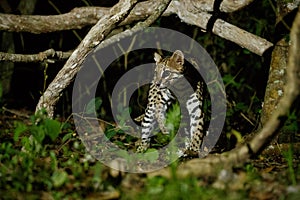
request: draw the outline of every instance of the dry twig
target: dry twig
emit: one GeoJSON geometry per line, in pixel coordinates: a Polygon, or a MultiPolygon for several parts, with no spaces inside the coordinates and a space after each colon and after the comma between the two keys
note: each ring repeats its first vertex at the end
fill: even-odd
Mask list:
{"type": "Polygon", "coordinates": [[[53,49],[48,49],[48,50],[41,52],[37,54],[30,54],[26,55],[22,54],[16,54],[10,53],[0,52],[0,61],[22,62],[28,63],[29,62],[41,62],[46,61],[53,64],[54,60],[63,60],[68,59],[72,52],[68,52],[56,51],[53,49]]]}

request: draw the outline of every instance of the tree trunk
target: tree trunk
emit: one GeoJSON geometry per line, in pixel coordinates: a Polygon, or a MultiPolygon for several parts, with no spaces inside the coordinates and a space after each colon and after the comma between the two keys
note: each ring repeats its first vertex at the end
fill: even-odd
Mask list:
{"type": "MultiPolygon", "coordinates": [[[[0,91],[2,88],[2,91],[3,95],[7,94],[10,92],[11,86],[11,81],[14,70],[14,63],[12,62],[3,62],[1,63],[0,64],[0,91]]],[[[14,42],[13,33],[5,32],[3,32],[1,40],[2,40],[0,50],[8,53],[15,53],[15,47],[14,42]]],[[[29,1],[25,0],[21,0],[18,6],[18,9],[22,15],[29,15],[33,13],[35,8],[36,2],[36,0],[31,0],[29,1]]],[[[10,6],[6,0],[2,1],[1,1],[0,5],[3,9],[5,13],[10,13],[12,9],[11,10],[10,6]]]]}

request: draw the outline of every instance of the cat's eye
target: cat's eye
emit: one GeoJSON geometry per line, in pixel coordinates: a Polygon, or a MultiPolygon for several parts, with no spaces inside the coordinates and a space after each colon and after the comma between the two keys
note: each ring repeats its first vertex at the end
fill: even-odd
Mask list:
{"type": "Polygon", "coordinates": [[[162,78],[164,78],[170,75],[172,73],[170,71],[166,71],[162,74],[162,78]]]}

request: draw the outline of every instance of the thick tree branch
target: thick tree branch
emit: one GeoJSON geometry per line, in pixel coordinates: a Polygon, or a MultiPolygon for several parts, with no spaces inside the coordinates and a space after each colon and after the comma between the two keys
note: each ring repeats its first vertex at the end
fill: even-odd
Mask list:
{"type": "MultiPolygon", "coordinates": [[[[299,9],[291,31],[291,45],[289,51],[289,56],[287,68],[287,83],[285,86],[285,92],[283,97],[280,101],[277,109],[272,116],[266,123],[263,129],[255,135],[253,139],[248,143],[240,147],[238,147],[229,152],[224,153],[220,155],[211,155],[203,159],[194,159],[180,165],[176,171],[178,177],[196,176],[197,177],[217,176],[219,171],[222,169],[230,169],[234,166],[239,166],[244,164],[252,156],[261,152],[273,137],[274,138],[285,121],[291,108],[292,104],[299,95],[300,93],[300,59],[299,55],[300,43],[300,11],[299,9]]],[[[171,177],[171,170],[167,168],[148,174],[150,176],[162,176],[171,177]]]]}
{"type": "MultiPolygon", "coordinates": [[[[270,48],[273,44],[266,40],[260,37],[248,32],[228,23],[221,19],[217,19],[214,24],[212,28],[212,32],[217,35],[223,38],[231,41],[239,45],[244,48],[246,48],[252,52],[257,54],[261,56],[266,50],[270,48]]],[[[213,15],[205,12],[195,13],[191,12],[188,7],[182,6],[177,6],[174,11],[180,18],[183,21],[189,24],[195,25],[205,30],[206,30],[208,25],[209,21],[213,15]]]]}
{"type": "MultiPolygon", "coordinates": [[[[64,30],[79,29],[83,28],[85,26],[93,25],[103,16],[109,12],[109,8],[99,7],[82,7],[80,8],[75,8],[68,13],[57,15],[48,16],[36,15],[20,15],[0,14],[0,30],[14,32],[28,32],[37,34],[64,30]]],[[[163,14],[164,17],[172,14],[176,14],[174,11],[176,7],[181,6],[194,13],[205,12],[213,12],[214,8],[215,0],[182,0],[178,1],[172,1],[170,6],[163,14]]],[[[159,6],[159,1],[153,0],[149,0],[147,1],[141,2],[133,9],[128,17],[125,21],[121,23],[123,25],[131,23],[138,20],[142,20],[153,13],[153,10],[148,7],[155,7],[159,6]]],[[[219,6],[219,10],[223,12],[233,12],[242,8],[254,1],[252,0],[235,1],[233,0],[223,0],[219,6]]]]}
{"type": "MultiPolygon", "coordinates": [[[[15,31],[26,31],[34,33],[50,32],[80,28],[86,25],[91,25],[95,23],[109,12],[108,9],[104,8],[88,7],[90,8],[77,8],[66,14],[51,16],[20,16],[0,14],[0,30],[15,31]]],[[[210,19],[215,17],[207,12],[214,12],[215,1],[211,0],[201,0],[197,1],[191,0],[184,0],[176,1],[174,0],[163,14],[165,16],[172,14],[178,15],[181,20],[189,24],[195,25],[205,30],[206,30],[210,19]]],[[[218,19],[213,25],[212,32],[217,35],[225,39],[229,40],[261,56],[273,44],[262,38],[243,30],[220,19],[218,19]]],[[[155,8],[159,6],[159,1],[151,0],[140,3],[132,10],[130,14],[120,25],[124,25],[132,23],[134,21],[138,21],[146,19],[149,16],[153,14],[154,10],[149,8],[155,8]]],[[[235,1],[231,0],[224,0],[219,7],[220,10],[224,12],[232,12],[246,6],[254,0],[235,1]]]]}
{"type": "Polygon", "coordinates": [[[240,1],[232,0],[223,0],[220,5],[220,11],[224,12],[228,12],[228,13],[236,11],[241,9],[253,2],[253,0],[238,0],[240,1]]]}
{"type": "Polygon", "coordinates": [[[24,63],[31,62],[41,62],[46,61],[53,64],[54,60],[64,60],[70,57],[70,56],[72,52],[68,52],[56,51],[53,49],[48,49],[48,50],[41,52],[37,54],[30,54],[26,55],[22,54],[13,54],[2,52],[0,52],[0,62],[2,61],[21,62],[26,62],[24,63]]]}
{"type": "MultiPolygon", "coordinates": [[[[93,25],[102,17],[109,12],[109,8],[97,7],[83,7],[81,8],[76,8],[67,13],[59,15],[46,16],[36,15],[22,15],[0,14],[0,30],[8,31],[13,32],[29,32],[37,34],[42,33],[83,28],[84,26],[93,25]]],[[[130,23],[133,19],[141,20],[140,16],[148,16],[154,11],[147,8],[154,6],[155,7],[159,6],[159,1],[153,0],[148,1],[139,3],[137,7],[132,11],[130,16],[127,22],[130,23]]],[[[198,12],[210,12],[214,11],[215,0],[200,0],[196,1],[192,0],[181,0],[180,3],[186,7],[192,8],[198,12]]],[[[252,2],[253,0],[236,1],[230,0],[224,0],[221,4],[219,9],[223,12],[232,12],[242,8],[252,2]]],[[[177,1],[173,1],[171,7],[176,7],[177,1]]],[[[165,15],[173,14],[169,11],[171,10],[166,10],[165,15]]]]}
{"type": "MultiPolygon", "coordinates": [[[[133,6],[136,1],[128,0],[123,2],[123,6],[120,1],[121,6],[118,7],[118,5],[114,6],[110,12],[116,14],[112,16],[108,16],[104,19],[100,20],[91,30],[73,53],[64,66],[59,72],[55,78],[50,84],[45,92],[41,98],[36,108],[36,111],[45,108],[49,116],[49,117],[53,117],[54,109],[55,106],[63,89],[67,87],[71,82],[76,74],[79,70],[84,59],[90,50],[94,48],[98,43],[102,41],[109,32],[111,30],[115,27],[117,22],[121,20],[125,15],[133,6]],[[128,8],[124,10],[120,10],[123,8],[128,8]]],[[[154,13],[143,22],[138,23],[132,30],[136,31],[146,27],[150,25],[162,14],[169,4],[171,0],[161,0],[160,4],[154,13]]]]}
{"type": "Polygon", "coordinates": [[[145,20],[145,21],[137,23],[135,26],[130,29],[128,29],[118,34],[114,35],[109,38],[105,40],[100,44],[97,47],[98,50],[102,48],[106,47],[114,43],[123,38],[132,36],[132,35],[138,31],[150,26],[150,25],[156,21],[159,16],[161,16],[172,0],[163,0],[161,1],[156,1],[159,3],[156,7],[156,5],[148,5],[151,6],[147,8],[150,10],[154,10],[156,11],[145,20]]]}
{"type": "Polygon", "coordinates": [[[103,40],[117,25],[121,21],[125,18],[133,7],[134,7],[138,0],[120,0],[116,5],[111,8],[109,13],[99,20],[91,29],[67,61],[64,66],[59,72],[55,78],[49,85],[37,104],[36,111],[40,110],[43,108],[48,112],[49,117],[53,117],[54,111],[54,107],[59,99],[60,95],[64,89],[68,86],[75,76],[79,70],[82,63],[84,59],[91,50],[103,40]]]}
{"type": "Polygon", "coordinates": [[[14,32],[28,32],[36,34],[58,31],[76,29],[80,29],[86,26],[95,25],[99,19],[100,19],[104,16],[109,13],[109,8],[89,7],[83,7],[81,8],[76,8],[67,13],[59,15],[44,16],[36,15],[20,15],[4,14],[0,14],[0,30],[14,32]]]}

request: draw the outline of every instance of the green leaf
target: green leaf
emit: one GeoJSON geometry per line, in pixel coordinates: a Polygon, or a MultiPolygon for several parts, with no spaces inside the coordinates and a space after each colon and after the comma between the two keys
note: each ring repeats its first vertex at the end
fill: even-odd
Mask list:
{"type": "Polygon", "coordinates": [[[21,142],[22,146],[26,149],[25,150],[29,151],[32,150],[32,146],[30,141],[28,137],[22,137],[21,142]]]}
{"type": "Polygon", "coordinates": [[[55,120],[51,119],[45,119],[44,123],[46,132],[46,136],[47,134],[51,139],[53,141],[57,138],[61,130],[61,123],[55,120]]]}
{"type": "Polygon", "coordinates": [[[70,133],[65,134],[62,139],[62,141],[63,143],[72,138],[73,136],[73,132],[68,132],[70,133]]]}
{"type": "Polygon", "coordinates": [[[45,136],[45,132],[42,126],[32,126],[30,129],[30,130],[32,134],[36,140],[37,142],[42,143],[43,139],[44,141],[45,136]]]}
{"type": "Polygon", "coordinates": [[[63,185],[64,183],[68,181],[68,174],[64,171],[58,170],[54,172],[51,178],[51,179],[53,183],[54,187],[59,187],[63,185]]]}
{"type": "Polygon", "coordinates": [[[50,151],[51,164],[51,168],[54,170],[58,170],[57,169],[58,162],[55,154],[54,151],[50,151]]]}
{"type": "Polygon", "coordinates": [[[94,114],[96,110],[98,110],[100,107],[102,103],[102,99],[99,97],[97,97],[93,99],[87,104],[86,109],[86,114],[94,114]]]}
{"type": "Polygon", "coordinates": [[[127,151],[120,149],[119,148],[116,152],[116,154],[120,157],[124,158],[125,159],[128,161],[131,157],[131,156],[127,151]]]}
{"type": "Polygon", "coordinates": [[[159,157],[159,154],[157,150],[152,148],[148,149],[146,153],[144,155],[144,159],[148,160],[148,161],[152,162],[152,163],[157,161],[159,157]]]}
{"type": "Polygon", "coordinates": [[[105,134],[108,139],[110,139],[116,135],[117,133],[118,132],[114,129],[110,129],[108,130],[107,130],[105,134]]]}
{"type": "Polygon", "coordinates": [[[15,122],[14,125],[16,127],[14,131],[14,135],[13,137],[14,141],[18,141],[20,134],[24,133],[28,128],[24,123],[20,122],[15,122]]]}

